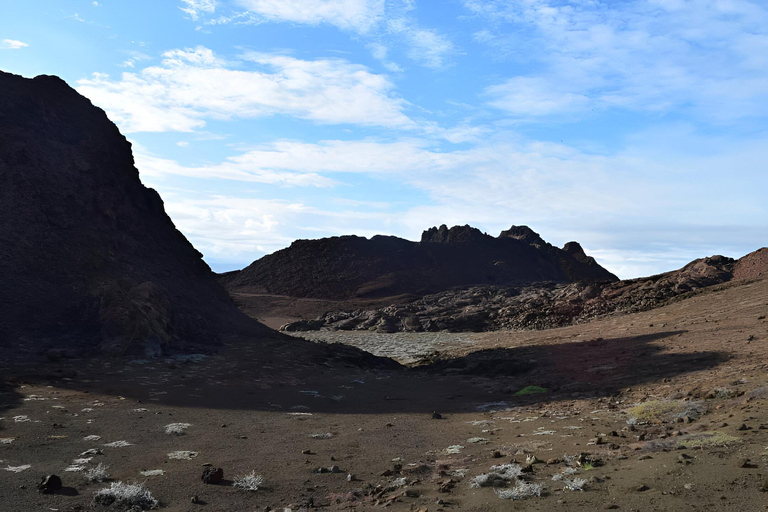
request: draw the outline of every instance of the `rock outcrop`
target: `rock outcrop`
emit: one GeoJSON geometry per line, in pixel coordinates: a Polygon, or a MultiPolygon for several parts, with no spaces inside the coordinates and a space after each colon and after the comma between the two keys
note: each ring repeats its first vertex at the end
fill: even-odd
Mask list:
{"type": "Polygon", "coordinates": [[[616,281],[616,277],[587,256],[578,244],[571,242],[562,250],[545,242],[526,226],[514,227],[495,238],[469,226],[456,226],[449,229],[444,225],[426,230],[418,243],[391,236],[375,236],[370,239],[354,236],[333,237],[316,240],[298,240],[289,247],[258,260],[241,271],[226,274],[220,278],[230,292],[249,291],[303,297],[341,299],[404,295],[416,296],[445,291],[457,286],[486,285],[518,285],[537,282],[616,281]]]}
{"type": "MultiPolygon", "coordinates": [[[[609,282],[543,283],[523,287],[477,286],[450,290],[425,296],[413,301],[396,303],[377,309],[327,312],[316,319],[293,322],[282,327],[287,331],[302,331],[322,329],[343,330],[369,330],[378,332],[463,331],[485,331],[505,329],[521,330],[553,328],[582,322],[602,315],[642,311],[662,306],[683,294],[730,281],[734,276],[734,269],[757,266],[755,252],[738,261],[721,256],[698,259],[678,270],[646,278],[609,282]]],[[[574,253],[584,254],[570,243],[569,250],[574,253]]]]}
{"type": "Polygon", "coordinates": [[[219,332],[267,333],[267,329],[239,312],[199,254],[172,223],[157,192],[142,185],[132,157],[131,146],[102,111],[55,76],[41,76],[31,79],[0,72],[0,267],[0,347],[19,343],[38,347],[81,351],[97,349],[112,354],[131,352],[158,353],[169,350],[211,347],[219,332]]]}

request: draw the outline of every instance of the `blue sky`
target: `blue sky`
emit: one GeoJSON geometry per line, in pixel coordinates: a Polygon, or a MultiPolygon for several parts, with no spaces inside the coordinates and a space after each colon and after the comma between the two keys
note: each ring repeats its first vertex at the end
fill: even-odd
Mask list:
{"type": "Polygon", "coordinates": [[[97,0],[0,0],[0,69],[30,77],[42,74],[57,74],[107,112],[132,143],[143,182],[161,192],[169,215],[216,271],[236,269],[297,239],[347,234],[392,234],[415,240],[430,225],[470,224],[494,235],[512,225],[527,224],[555,246],[576,239],[607,268],[625,279],[672,270],[695,258],[715,254],[738,257],[767,244],[768,224],[768,5],[763,1],[723,0],[433,0],[97,0]]]}

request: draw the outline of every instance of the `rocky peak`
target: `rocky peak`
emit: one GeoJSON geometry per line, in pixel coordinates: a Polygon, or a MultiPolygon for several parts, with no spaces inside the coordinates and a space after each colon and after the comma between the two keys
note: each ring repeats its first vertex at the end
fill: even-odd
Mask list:
{"type": "Polygon", "coordinates": [[[520,240],[530,245],[534,245],[543,246],[548,244],[540,237],[540,235],[527,226],[513,226],[508,230],[502,231],[499,236],[499,238],[511,238],[520,240]]]}
{"type": "Polygon", "coordinates": [[[441,243],[445,244],[474,242],[488,239],[490,237],[479,230],[468,225],[460,226],[454,226],[450,229],[444,224],[439,227],[433,227],[426,230],[422,233],[421,243],[441,243]]]}

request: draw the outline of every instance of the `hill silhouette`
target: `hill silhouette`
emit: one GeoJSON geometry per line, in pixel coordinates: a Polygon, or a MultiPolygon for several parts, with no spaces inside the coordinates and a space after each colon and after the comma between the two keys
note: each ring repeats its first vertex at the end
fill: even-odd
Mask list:
{"type": "Polygon", "coordinates": [[[108,353],[145,352],[152,354],[175,349],[203,348],[214,343],[218,333],[237,331],[263,334],[270,331],[239,312],[202,258],[165,213],[163,203],[157,192],[142,185],[131,152],[131,145],[102,111],[56,76],[41,76],[31,79],[0,72],[0,274],[4,277],[0,293],[0,346],[21,343],[42,349],[97,350],[108,353]]]}
{"type": "Polygon", "coordinates": [[[244,290],[293,296],[343,299],[363,297],[384,297],[404,294],[421,295],[443,291],[458,286],[487,284],[506,285],[540,282],[615,281],[616,277],[586,255],[578,243],[570,242],[561,249],[548,244],[527,226],[514,226],[495,238],[469,226],[455,226],[449,229],[445,225],[425,230],[419,243],[395,237],[378,235],[371,238],[348,236],[296,241],[287,248],[263,257],[242,270],[223,275],[221,279],[230,293],[244,290]]]}

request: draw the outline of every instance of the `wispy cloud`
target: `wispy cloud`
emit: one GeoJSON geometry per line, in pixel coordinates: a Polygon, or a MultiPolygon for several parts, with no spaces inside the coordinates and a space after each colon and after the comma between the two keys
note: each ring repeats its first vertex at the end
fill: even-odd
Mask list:
{"type": "Polygon", "coordinates": [[[391,32],[404,39],[407,55],[412,59],[430,68],[442,68],[446,66],[450,57],[455,53],[455,48],[452,42],[444,35],[433,29],[422,28],[406,17],[388,20],[388,27],[391,32]]]}
{"type": "Polygon", "coordinates": [[[731,1],[673,2],[641,0],[609,3],[591,2],[558,2],[547,0],[526,0],[517,2],[465,0],[466,7],[491,23],[475,35],[476,39],[506,53],[507,58],[520,62],[526,74],[508,79],[487,91],[494,105],[517,115],[541,115],[549,112],[547,105],[555,106],[556,98],[565,98],[565,109],[618,108],[661,113],[680,110],[721,122],[768,114],[768,27],[768,9],[764,4],[745,0],[731,1]]]}
{"type": "Polygon", "coordinates": [[[28,44],[21,41],[9,39],[4,39],[0,41],[0,50],[5,49],[19,49],[30,46],[28,44]]]}
{"type": "Polygon", "coordinates": [[[194,21],[198,20],[202,14],[214,14],[217,4],[217,0],[181,0],[183,5],[178,8],[188,15],[194,21]]]}
{"type": "MultiPolygon", "coordinates": [[[[414,8],[414,3],[408,0],[233,0],[233,4],[243,9],[206,20],[209,25],[238,24],[256,24],[268,22],[278,22],[309,26],[330,25],[372,41],[368,45],[375,57],[391,71],[402,71],[401,67],[391,59],[386,61],[387,47],[380,41],[386,39],[388,43],[403,49],[409,58],[427,67],[434,68],[444,68],[456,51],[454,45],[448,37],[434,29],[421,27],[410,13],[414,8]]],[[[197,20],[204,10],[200,8],[194,8],[193,20],[197,20]]],[[[183,0],[196,5],[205,0],[183,0]]],[[[212,7],[208,13],[214,13],[212,7]]]]}
{"type": "Polygon", "coordinates": [[[278,21],[314,25],[325,23],[333,25],[344,30],[350,30],[363,34],[369,32],[374,26],[378,24],[384,13],[385,0],[238,0],[237,3],[249,11],[270,21],[278,21]]]}
{"type": "Polygon", "coordinates": [[[384,76],[372,73],[365,67],[339,59],[301,60],[289,56],[250,52],[241,56],[234,69],[207,48],[198,47],[194,49],[174,50],[164,53],[161,65],[146,68],[137,73],[124,73],[118,81],[100,73],[79,82],[78,91],[106,110],[119,126],[127,132],[148,131],[190,131],[203,127],[206,119],[251,118],[281,114],[328,124],[352,124],[412,129],[416,124],[403,112],[408,104],[393,93],[393,84],[384,76]]]}
{"type": "MultiPolygon", "coordinates": [[[[294,186],[343,186],[357,181],[352,175],[373,177],[385,183],[399,182],[422,192],[428,200],[421,204],[408,203],[384,210],[358,205],[344,211],[343,222],[337,212],[319,208],[315,202],[304,203],[304,216],[300,219],[276,212],[273,218],[281,235],[308,236],[290,227],[292,222],[317,226],[316,236],[383,232],[416,239],[423,228],[438,224],[472,224],[493,233],[515,224],[528,224],[558,246],[577,238],[588,250],[601,249],[596,255],[621,277],[635,277],[673,269],[697,257],[720,252],[736,257],[764,243],[755,233],[766,232],[768,212],[762,197],[768,178],[754,175],[753,169],[760,168],[765,140],[736,143],[731,140],[704,139],[678,131],[675,140],[693,149],[683,152],[661,146],[654,154],[646,151],[648,140],[637,140],[637,146],[613,155],[588,154],[564,145],[520,140],[508,134],[464,150],[440,151],[426,140],[413,139],[390,142],[368,141],[278,142],[230,158],[220,164],[189,168],[170,161],[153,161],[139,155],[136,161],[142,173],[155,180],[175,174],[200,178],[213,177],[294,186]],[[731,176],[727,183],[722,180],[722,168],[728,168],[731,176]],[[697,154],[696,147],[709,146],[709,154],[697,154]],[[710,208],[720,205],[715,219],[710,208]],[[723,197],[740,197],[738,201],[726,201],[723,197]],[[662,189],[657,184],[663,179],[668,183],[662,189]]],[[[218,210],[238,217],[234,203],[218,204],[218,210]]],[[[372,202],[387,202],[375,189],[365,196],[372,202]]],[[[196,243],[204,247],[216,245],[200,232],[196,243]]],[[[232,231],[243,229],[233,224],[232,231]]]]}

